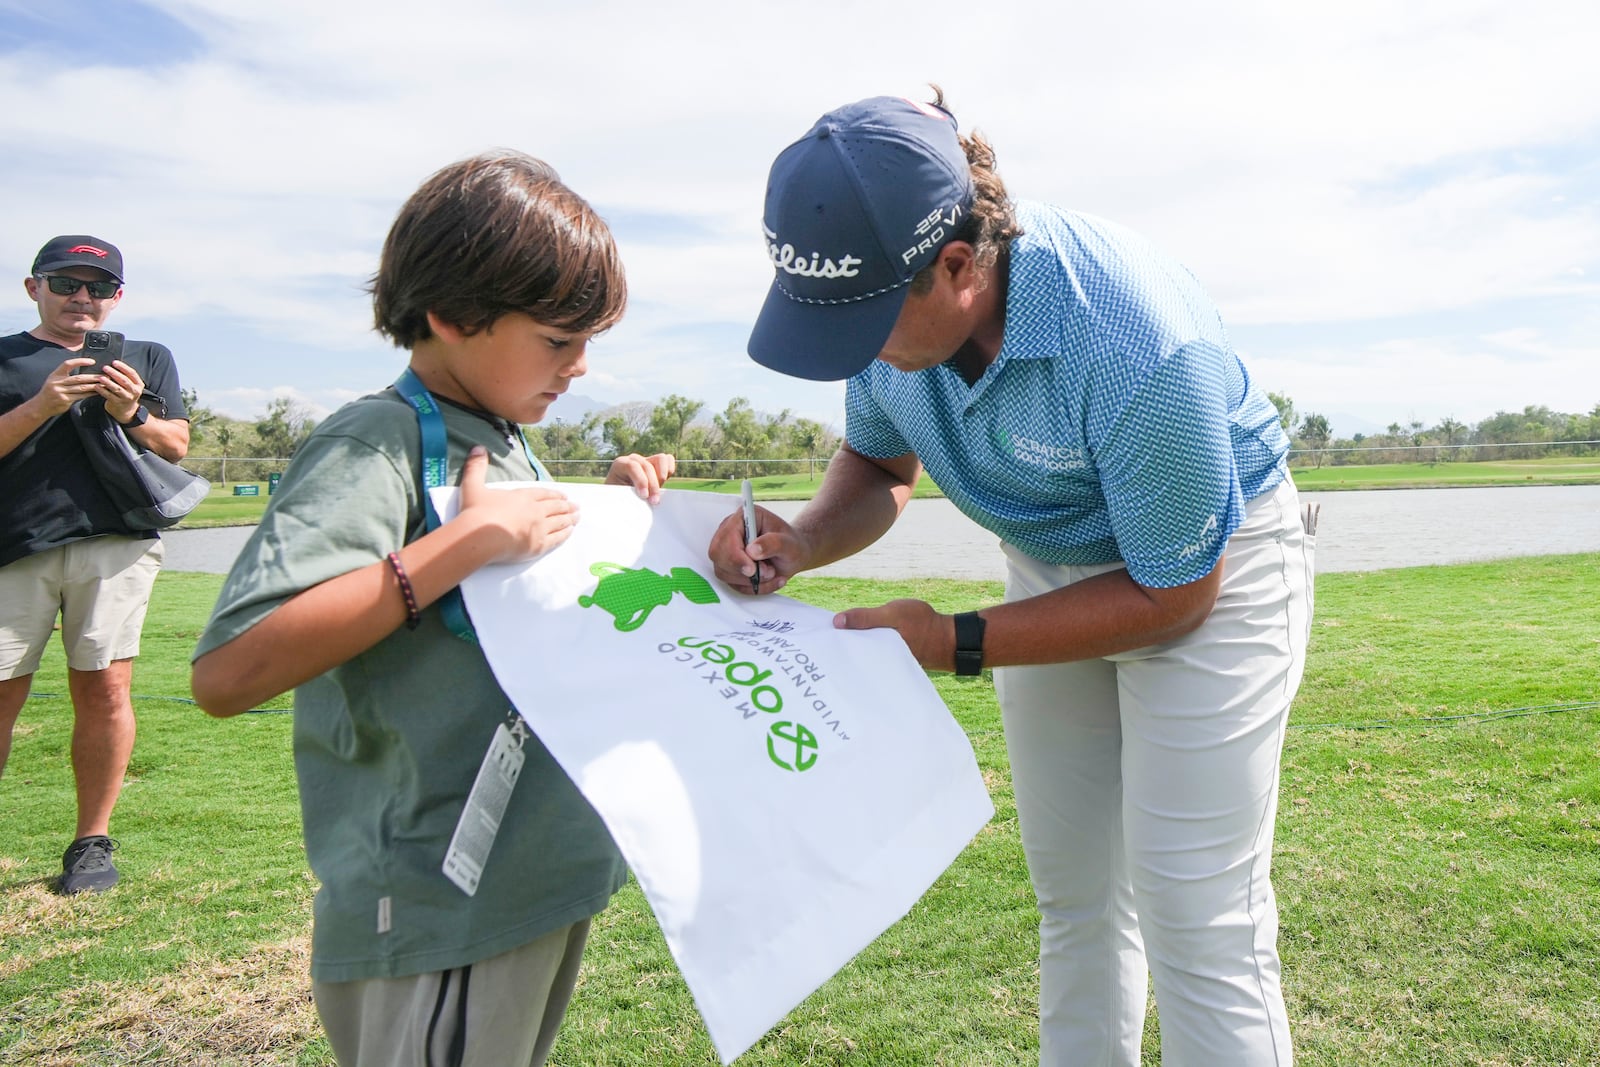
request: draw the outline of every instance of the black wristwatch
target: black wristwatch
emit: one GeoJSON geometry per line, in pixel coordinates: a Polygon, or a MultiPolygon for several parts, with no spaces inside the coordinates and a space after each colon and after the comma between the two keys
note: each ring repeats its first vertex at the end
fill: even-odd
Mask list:
{"type": "Polygon", "coordinates": [[[149,417],[149,411],[142,403],[137,406],[133,415],[127,420],[120,423],[125,429],[136,428],[145,424],[149,417]]]}
{"type": "Polygon", "coordinates": [[[975,610],[954,615],[956,641],[955,658],[955,674],[959,676],[978,676],[983,669],[985,621],[975,610]]]}

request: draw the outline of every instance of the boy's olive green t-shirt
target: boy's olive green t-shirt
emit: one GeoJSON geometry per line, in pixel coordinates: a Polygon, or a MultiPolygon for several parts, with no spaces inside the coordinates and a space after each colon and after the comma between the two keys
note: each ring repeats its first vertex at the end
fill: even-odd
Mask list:
{"type": "MultiPolygon", "coordinates": [[[[474,896],[469,897],[440,871],[448,844],[495,730],[510,707],[478,646],[451,634],[436,604],[424,610],[417,630],[401,627],[362,655],[295,689],[294,750],[308,860],[321,885],[315,898],[312,975],[327,982],[408,975],[463,966],[513,948],[601,910],[626,877],[625,865],[601,819],[535,736],[524,744],[526,759],[474,896]]],[[[420,484],[420,435],[414,410],[391,390],[350,403],[328,418],[296,453],[258,527],[238,555],[197,648],[196,657],[237,637],[301,590],[378,561],[426,532],[420,484]]],[[[510,424],[441,403],[447,431],[450,484],[458,484],[461,465],[473,444],[489,449],[489,480],[531,480],[536,476],[510,424]]]]}

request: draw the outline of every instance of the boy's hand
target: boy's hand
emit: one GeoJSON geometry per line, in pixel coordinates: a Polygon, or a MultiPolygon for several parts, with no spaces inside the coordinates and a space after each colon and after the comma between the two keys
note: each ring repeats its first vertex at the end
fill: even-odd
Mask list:
{"type": "Polygon", "coordinates": [[[675,472],[675,458],[672,454],[661,453],[647,457],[637,454],[629,454],[617,457],[612,463],[604,484],[633,486],[638,494],[652,504],[660,503],[660,488],[675,472]]]}
{"type": "Polygon", "coordinates": [[[469,512],[503,534],[505,539],[504,549],[493,556],[492,562],[508,562],[536,557],[565,541],[579,518],[577,505],[558,492],[539,488],[520,489],[516,491],[491,490],[486,485],[487,451],[479,445],[471,450],[464,464],[460,486],[462,515],[469,512]]]}

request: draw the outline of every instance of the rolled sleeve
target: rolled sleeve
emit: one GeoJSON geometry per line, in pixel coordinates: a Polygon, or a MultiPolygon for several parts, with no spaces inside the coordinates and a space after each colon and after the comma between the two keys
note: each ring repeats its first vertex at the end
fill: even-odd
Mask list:
{"type": "Polygon", "coordinates": [[[1134,389],[1103,441],[1096,446],[1096,457],[1112,528],[1130,576],[1139,584],[1155,588],[1175,587],[1201,579],[1215,567],[1230,536],[1242,520],[1244,504],[1233,455],[1225,383],[1225,351],[1202,342],[1179,349],[1156,366],[1134,389]]]}
{"type": "Polygon", "coordinates": [[[914,451],[873,395],[869,374],[864,372],[848,380],[846,392],[846,441],[850,448],[864,456],[881,459],[904,455],[914,451]]]}

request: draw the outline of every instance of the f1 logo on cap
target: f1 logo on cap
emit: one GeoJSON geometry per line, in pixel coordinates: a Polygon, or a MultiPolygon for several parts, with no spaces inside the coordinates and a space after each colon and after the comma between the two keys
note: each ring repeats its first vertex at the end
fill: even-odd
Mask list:
{"type": "Polygon", "coordinates": [[[81,244],[68,249],[68,254],[87,253],[103,259],[108,255],[107,251],[90,245],[81,244]]]}

